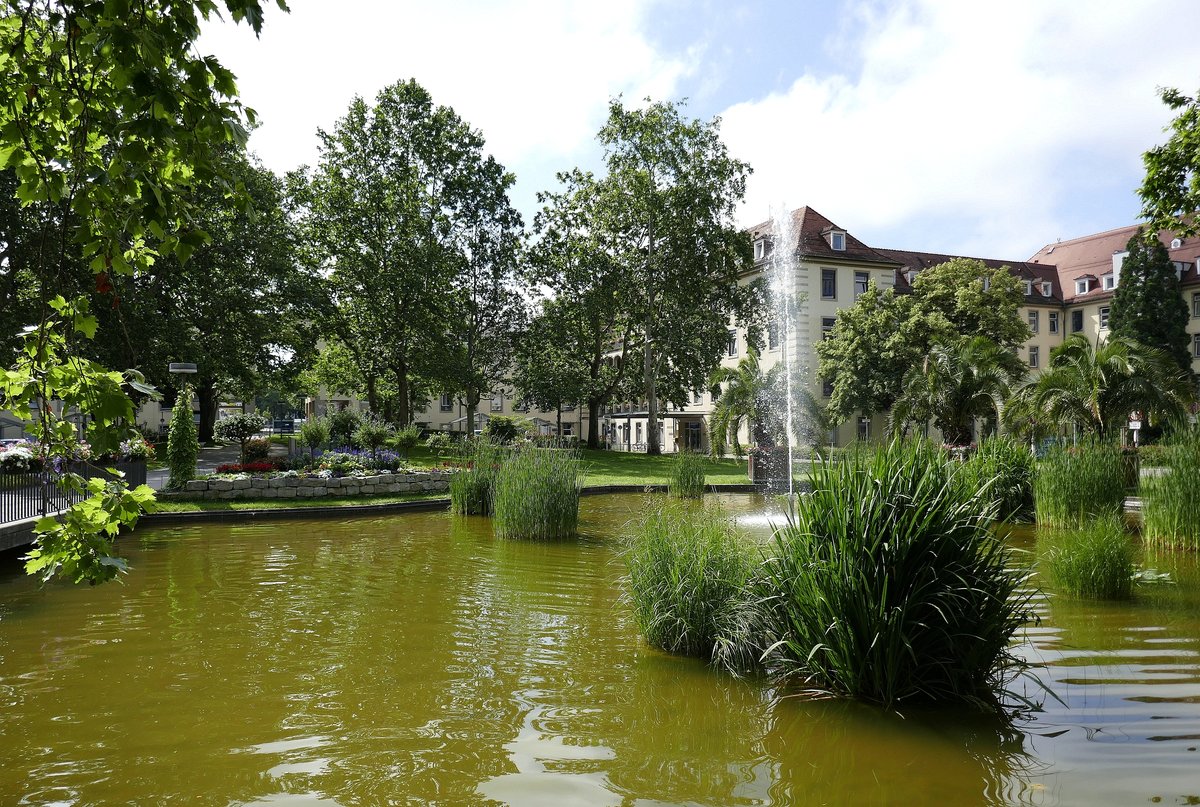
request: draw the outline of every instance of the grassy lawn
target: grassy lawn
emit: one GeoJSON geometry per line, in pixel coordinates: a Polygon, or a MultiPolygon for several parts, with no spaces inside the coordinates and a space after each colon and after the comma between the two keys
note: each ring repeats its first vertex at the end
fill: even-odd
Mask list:
{"type": "Polygon", "coordinates": [[[219,500],[180,500],[172,499],[160,500],[157,512],[168,513],[181,513],[207,511],[236,511],[259,510],[298,509],[320,507],[391,504],[408,501],[444,498],[449,494],[434,492],[407,494],[308,498],[219,500]]]}
{"type": "MultiPolygon", "coordinates": [[[[643,484],[667,484],[675,459],[673,455],[653,456],[637,453],[611,451],[583,450],[583,463],[586,474],[585,485],[643,484]]],[[[705,479],[707,484],[748,484],[746,460],[705,458],[705,479]]]]}

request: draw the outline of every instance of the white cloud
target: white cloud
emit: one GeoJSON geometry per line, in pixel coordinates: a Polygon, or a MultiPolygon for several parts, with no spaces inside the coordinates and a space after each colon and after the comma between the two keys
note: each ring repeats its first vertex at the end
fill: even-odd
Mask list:
{"type": "Polygon", "coordinates": [[[218,25],[208,27],[199,49],[215,54],[238,75],[242,99],[259,113],[263,122],[250,144],[268,166],[279,171],[317,160],[316,128],[331,129],[356,94],[371,100],[380,88],[392,82],[414,78],[431,92],[436,103],[452,106],[463,119],[483,132],[491,152],[510,169],[520,164],[545,166],[547,171],[570,168],[590,145],[607,112],[607,99],[622,92],[630,98],[671,96],[688,67],[680,61],[661,58],[640,34],[644,0],[621,0],[542,3],[526,0],[501,4],[484,0],[451,4],[373,0],[333,3],[310,0],[290,0],[291,14],[270,11],[259,41],[244,26],[218,25]]]}
{"type": "Polygon", "coordinates": [[[1079,3],[1072,0],[1029,0],[997,4],[912,0],[902,3],[857,4],[833,43],[856,73],[802,76],[786,92],[735,105],[722,113],[724,137],[732,152],[755,167],[743,213],[747,222],[760,220],[772,204],[810,204],[873,244],[1023,259],[1055,235],[1082,235],[1061,230],[1090,193],[1112,192],[1114,182],[1125,185],[1131,217],[1137,210],[1132,194],[1140,176],[1140,153],[1163,137],[1161,129],[1171,115],[1157,100],[1156,87],[1165,85],[1194,90],[1197,83],[1196,59],[1177,31],[1191,30],[1200,10],[1192,0],[1164,0],[1154,3],[1079,3]],[[955,231],[930,235],[930,225],[940,221],[955,231]]]}

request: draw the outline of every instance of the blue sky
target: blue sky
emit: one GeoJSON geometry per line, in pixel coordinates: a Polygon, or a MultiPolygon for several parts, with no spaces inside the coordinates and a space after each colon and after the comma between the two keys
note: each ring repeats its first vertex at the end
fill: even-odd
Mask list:
{"type": "Polygon", "coordinates": [[[724,3],[707,0],[558,0],[462,0],[440,3],[291,0],[292,14],[270,13],[260,39],[229,25],[210,25],[199,49],[216,55],[238,75],[243,97],[264,119],[250,144],[268,166],[280,172],[317,159],[316,128],[331,128],[355,94],[370,98],[386,83],[413,77],[484,134],[494,155],[518,176],[513,201],[531,219],[537,191],[553,187],[555,171],[600,164],[594,138],[610,97],[688,100],[688,112],[699,117],[722,116],[722,132],[730,150],[755,168],[739,218],[744,225],[760,221],[773,209],[811,205],[871,245],[1024,260],[1045,244],[1128,224],[1136,219],[1142,152],[1161,140],[1170,113],[1157,100],[1156,87],[1200,88],[1200,49],[1187,36],[1200,20],[1196,0],[1012,0],[1003,4],[946,0],[724,3]]]}

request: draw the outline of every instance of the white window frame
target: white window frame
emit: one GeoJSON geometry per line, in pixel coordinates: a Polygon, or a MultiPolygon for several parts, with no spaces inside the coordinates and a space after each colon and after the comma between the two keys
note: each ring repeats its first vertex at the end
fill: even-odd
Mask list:
{"type": "Polygon", "coordinates": [[[1078,295],[1087,294],[1090,290],[1090,280],[1087,278],[1081,278],[1076,280],[1075,284],[1076,288],[1076,294],[1078,295]]]}
{"type": "Polygon", "coordinates": [[[1028,350],[1028,364],[1031,369],[1035,369],[1039,367],[1040,357],[1040,351],[1039,346],[1030,346],[1028,350]]]}
{"type": "Polygon", "coordinates": [[[445,412],[453,411],[453,400],[451,394],[447,393],[444,393],[440,395],[439,406],[440,411],[445,412]]]}
{"type": "Polygon", "coordinates": [[[494,394],[491,396],[490,407],[490,412],[499,412],[503,410],[503,394],[494,394]]]}
{"type": "Polygon", "coordinates": [[[821,340],[823,341],[832,338],[833,330],[836,325],[836,316],[823,316],[821,319],[821,340]]]}
{"type": "Polygon", "coordinates": [[[1040,312],[1036,310],[1030,310],[1027,315],[1027,322],[1032,333],[1039,333],[1040,325],[1040,312]]]}
{"type": "Polygon", "coordinates": [[[1052,283],[1044,280],[1041,284],[1041,292],[1044,297],[1050,297],[1052,294],[1052,283]]]}
{"type": "Polygon", "coordinates": [[[1200,318],[1200,292],[1192,294],[1192,314],[1193,318],[1200,318]]]}
{"type": "Polygon", "coordinates": [[[1106,306],[1099,308],[1098,315],[1099,329],[1104,330],[1109,329],[1110,308],[1111,307],[1106,306]]]}
{"type": "Polygon", "coordinates": [[[1028,296],[1033,296],[1033,281],[1031,280],[1024,281],[1025,295],[1028,296]]]}
{"type": "Polygon", "coordinates": [[[735,329],[728,329],[727,357],[734,358],[739,355],[739,348],[737,332],[735,329]]]}
{"type": "Polygon", "coordinates": [[[766,255],[766,250],[765,246],[766,242],[764,238],[755,239],[754,246],[754,260],[756,261],[763,260],[766,255]]]}
{"type": "Polygon", "coordinates": [[[854,276],[854,292],[853,299],[856,301],[860,296],[866,292],[870,282],[870,273],[866,271],[855,271],[854,276]],[[860,281],[862,285],[861,291],[859,287],[860,281]]]}
{"type": "Polygon", "coordinates": [[[836,268],[831,268],[823,267],[821,270],[821,299],[826,300],[837,300],[837,272],[836,268]],[[825,287],[826,273],[829,273],[829,277],[831,281],[832,290],[832,294],[828,295],[825,294],[825,287]]]}
{"type": "Polygon", "coordinates": [[[1059,332],[1059,312],[1055,311],[1048,312],[1048,329],[1049,333],[1056,334],[1059,332]]]}
{"type": "Polygon", "coordinates": [[[1193,338],[1193,356],[1196,358],[1200,358],[1200,333],[1196,333],[1193,338]]]}
{"type": "Polygon", "coordinates": [[[835,251],[845,251],[846,247],[846,232],[835,230],[830,232],[830,246],[835,251]]]}
{"type": "Polygon", "coordinates": [[[1102,277],[1102,288],[1107,291],[1115,289],[1116,285],[1116,278],[1114,273],[1108,273],[1102,277]]]}

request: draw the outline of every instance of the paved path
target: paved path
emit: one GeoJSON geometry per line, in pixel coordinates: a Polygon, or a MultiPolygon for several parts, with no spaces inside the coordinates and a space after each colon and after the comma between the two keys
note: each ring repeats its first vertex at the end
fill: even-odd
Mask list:
{"type": "MultiPolygon", "coordinates": [[[[201,447],[197,461],[197,474],[212,474],[219,465],[239,462],[240,452],[238,445],[231,445],[212,448],[201,447]]],[[[155,490],[159,490],[166,486],[169,475],[168,468],[147,471],[147,484],[155,490]]]]}

